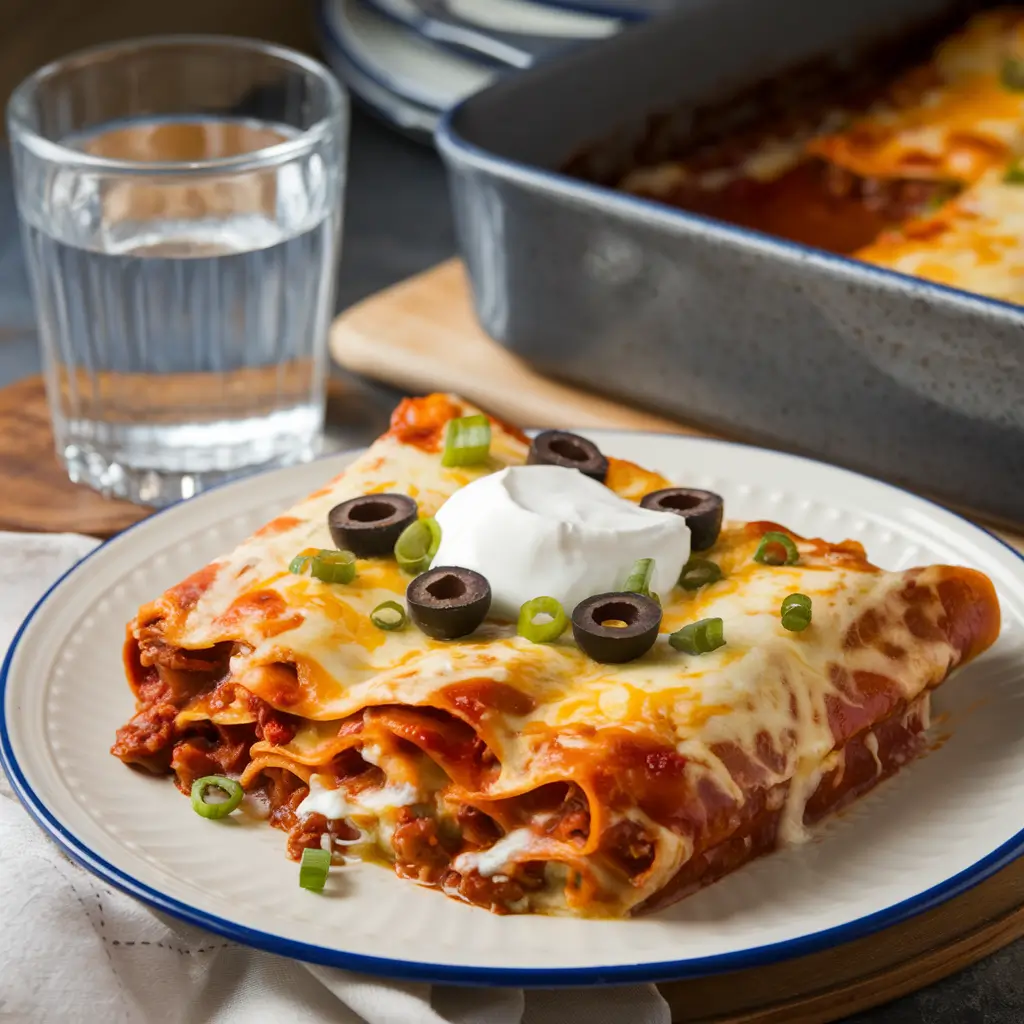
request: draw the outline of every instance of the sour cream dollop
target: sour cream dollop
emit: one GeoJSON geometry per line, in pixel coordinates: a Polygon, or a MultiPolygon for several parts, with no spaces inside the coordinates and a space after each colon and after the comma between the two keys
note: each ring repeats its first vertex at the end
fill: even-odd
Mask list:
{"type": "Polygon", "coordinates": [[[443,536],[433,566],[459,566],[481,572],[492,588],[491,617],[515,620],[523,603],[538,596],[556,597],[569,615],[581,600],[598,593],[621,590],[635,562],[642,557],[656,560],[650,589],[665,600],[690,555],[690,530],[678,515],[645,509],[620,497],[605,486],[573,469],[541,465],[511,467],[470,483],[447,500],[435,515],[443,536]]]}

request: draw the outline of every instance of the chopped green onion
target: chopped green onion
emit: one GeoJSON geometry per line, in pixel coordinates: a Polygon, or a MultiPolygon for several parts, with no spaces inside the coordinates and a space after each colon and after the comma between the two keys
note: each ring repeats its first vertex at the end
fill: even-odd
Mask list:
{"type": "Polygon", "coordinates": [[[413,574],[418,574],[427,570],[440,545],[441,539],[441,527],[433,517],[423,517],[408,526],[399,537],[394,549],[396,560],[402,569],[413,574]]]}
{"type": "Polygon", "coordinates": [[[357,576],[355,556],[351,552],[325,549],[320,549],[314,555],[296,556],[289,565],[289,572],[296,574],[305,574],[308,567],[311,576],[323,582],[347,584],[357,576]]]}
{"type": "Polygon", "coordinates": [[[645,596],[650,596],[650,584],[655,566],[655,560],[651,558],[642,558],[635,562],[623,587],[623,591],[635,593],[645,596]]]}
{"type": "Polygon", "coordinates": [[[349,551],[339,551],[321,550],[313,557],[311,565],[311,575],[323,582],[344,584],[349,583],[356,578],[357,572],[355,555],[349,551]]]}
{"type": "Polygon", "coordinates": [[[289,564],[289,573],[301,575],[305,573],[312,560],[312,556],[300,555],[296,555],[289,564]]]}
{"type": "Polygon", "coordinates": [[[385,631],[394,631],[402,629],[406,624],[408,620],[407,614],[402,605],[395,601],[390,600],[380,603],[370,614],[371,622],[378,628],[385,631]]]}
{"type": "Polygon", "coordinates": [[[669,643],[675,649],[689,654],[698,655],[708,653],[721,647],[725,644],[723,620],[717,617],[703,619],[685,626],[669,635],[669,643]]]}
{"type": "Polygon", "coordinates": [[[697,557],[691,557],[684,567],[679,579],[679,584],[684,590],[693,591],[720,580],[723,574],[718,564],[710,560],[697,557]]]}
{"type": "Polygon", "coordinates": [[[774,531],[769,531],[764,534],[758,547],[753,557],[756,562],[775,566],[796,564],[799,560],[799,552],[794,542],[788,535],[774,531]]]}
{"type": "Polygon", "coordinates": [[[561,604],[554,597],[542,596],[527,601],[521,606],[517,627],[517,633],[534,643],[549,643],[558,639],[567,627],[569,620],[561,604]],[[534,620],[541,615],[546,616],[546,621],[538,622],[534,620]]]}
{"type": "Polygon", "coordinates": [[[1018,158],[1008,165],[1004,174],[1003,179],[1004,183],[1017,185],[1024,184],[1024,162],[1018,158]]]}
{"type": "Polygon", "coordinates": [[[1003,62],[1000,78],[1002,86],[1011,92],[1024,92],[1024,60],[1017,57],[1009,56],[1003,62]]]}
{"type": "Polygon", "coordinates": [[[786,630],[793,632],[801,632],[809,627],[811,620],[811,614],[799,609],[792,609],[781,616],[781,623],[786,630]]]}
{"type": "Polygon", "coordinates": [[[191,788],[191,801],[193,809],[200,815],[209,819],[217,819],[225,817],[237,808],[243,799],[244,793],[241,785],[233,779],[222,776],[207,776],[195,780],[191,788]],[[226,799],[211,802],[206,799],[207,789],[218,789],[226,799]]]}
{"type": "Polygon", "coordinates": [[[299,874],[299,884],[302,888],[316,892],[321,892],[325,886],[331,862],[331,855],[328,851],[316,848],[312,849],[307,848],[303,850],[299,874]]]}
{"type": "Polygon", "coordinates": [[[794,593],[787,596],[783,601],[781,607],[781,621],[784,628],[793,632],[800,632],[804,630],[810,625],[812,617],[812,606],[810,597],[800,593],[794,593]]]}
{"type": "Polygon", "coordinates": [[[355,556],[351,552],[326,549],[319,549],[312,555],[296,555],[289,565],[289,572],[303,576],[308,570],[311,576],[325,583],[350,583],[357,575],[355,556]]]}
{"type": "Polygon", "coordinates": [[[479,414],[466,417],[452,419],[447,423],[444,451],[442,455],[442,466],[449,467],[477,465],[487,460],[491,439],[491,428],[490,421],[486,415],[479,414]]]}

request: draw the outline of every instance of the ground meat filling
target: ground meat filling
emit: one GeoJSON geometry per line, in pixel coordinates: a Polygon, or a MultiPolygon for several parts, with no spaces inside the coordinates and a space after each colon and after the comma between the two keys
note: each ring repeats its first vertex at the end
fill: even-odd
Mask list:
{"type": "Polygon", "coordinates": [[[516,866],[505,873],[485,877],[474,871],[462,874],[453,870],[446,872],[440,882],[441,887],[447,894],[459,897],[467,902],[499,914],[510,912],[533,892],[543,889],[545,882],[545,864],[541,862],[527,862],[516,866]]]}
{"type": "Polygon", "coordinates": [[[156,774],[165,774],[171,767],[171,746],[174,735],[174,723],[178,710],[172,703],[159,702],[141,710],[125,725],[119,728],[111,752],[126,763],[138,766],[156,774]]]}
{"type": "Polygon", "coordinates": [[[246,693],[246,701],[250,710],[256,717],[256,736],[276,746],[285,746],[293,739],[301,721],[295,716],[275,709],[265,701],[250,693],[246,693]]]}
{"type": "Polygon", "coordinates": [[[178,788],[187,793],[191,791],[192,784],[198,778],[210,775],[239,775],[249,762],[249,751],[255,739],[254,727],[250,725],[228,726],[218,726],[211,723],[196,723],[196,727],[202,730],[200,734],[176,743],[173,748],[170,765],[171,771],[175,773],[178,788]]]}
{"type": "Polygon", "coordinates": [[[601,837],[600,851],[627,876],[631,878],[644,874],[653,864],[656,853],[655,841],[641,825],[629,819],[622,819],[604,831],[601,837]]]}
{"type": "Polygon", "coordinates": [[[455,851],[447,847],[439,834],[438,823],[434,818],[418,817],[408,808],[402,808],[392,839],[395,861],[395,870],[401,877],[413,879],[427,885],[438,885],[445,874],[455,851]]]}

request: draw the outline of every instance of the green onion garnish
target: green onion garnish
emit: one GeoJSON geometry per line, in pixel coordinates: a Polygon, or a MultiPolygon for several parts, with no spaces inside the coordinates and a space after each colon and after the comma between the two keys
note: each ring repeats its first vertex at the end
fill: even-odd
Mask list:
{"type": "Polygon", "coordinates": [[[316,892],[321,892],[325,886],[331,862],[331,854],[326,850],[314,848],[307,848],[303,850],[299,874],[299,884],[302,888],[316,892]]]}
{"type": "Polygon", "coordinates": [[[642,558],[635,562],[623,587],[623,591],[635,593],[645,596],[650,596],[650,584],[655,566],[655,560],[651,558],[642,558]]]}
{"type": "Polygon", "coordinates": [[[449,467],[477,465],[487,460],[491,439],[491,426],[487,415],[480,414],[471,416],[453,419],[448,422],[446,430],[444,451],[442,455],[442,466],[449,467]]]}
{"type": "Polygon", "coordinates": [[[684,567],[679,579],[679,584],[684,590],[693,591],[720,580],[723,574],[718,564],[710,560],[697,557],[691,557],[684,567]]]}
{"type": "Polygon", "coordinates": [[[385,631],[394,631],[402,629],[406,624],[408,620],[407,614],[403,606],[394,600],[381,602],[370,614],[371,622],[378,628],[385,631]]]}
{"type": "Polygon", "coordinates": [[[521,606],[517,627],[517,633],[534,643],[549,643],[558,639],[567,627],[569,620],[562,606],[555,598],[542,596],[527,601],[521,606]],[[545,616],[545,621],[534,621],[540,616],[545,616]]]}
{"type": "Polygon", "coordinates": [[[812,617],[812,603],[809,597],[801,593],[794,593],[787,596],[783,601],[781,607],[781,621],[784,628],[793,632],[800,632],[804,630],[810,625],[812,617]]]}
{"type": "Polygon", "coordinates": [[[423,517],[408,526],[399,537],[394,549],[396,560],[402,569],[413,574],[418,574],[427,570],[440,545],[441,539],[441,528],[433,517],[423,517]]]}
{"type": "Polygon", "coordinates": [[[1010,56],[1005,59],[1001,71],[1000,79],[1003,87],[1010,91],[1017,92],[1024,92],[1024,60],[1010,56]]]}
{"type": "Polygon", "coordinates": [[[723,620],[717,617],[703,619],[685,626],[669,635],[669,643],[674,649],[695,655],[705,654],[715,650],[725,644],[723,620]]]}
{"type": "Polygon", "coordinates": [[[296,556],[289,565],[289,571],[294,574],[304,574],[308,568],[311,576],[323,582],[347,584],[357,576],[355,556],[351,552],[325,549],[320,549],[314,555],[296,556]]]}
{"type": "Polygon", "coordinates": [[[787,535],[780,532],[770,531],[764,534],[758,547],[753,557],[754,561],[764,564],[776,566],[796,564],[799,560],[799,552],[793,540],[787,535]]]}
{"type": "Polygon", "coordinates": [[[237,808],[243,799],[244,792],[241,785],[233,779],[222,776],[207,776],[195,780],[191,788],[191,801],[193,809],[200,815],[209,819],[217,819],[225,817],[237,808]],[[206,800],[207,789],[218,789],[226,799],[210,802],[206,800]]]}
{"type": "Polygon", "coordinates": [[[355,555],[349,551],[337,551],[321,550],[314,556],[311,565],[311,575],[324,582],[331,583],[349,583],[357,576],[355,555]]]}
{"type": "Polygon", "coordinates": [[[1004,183],[1017,185],[1024,184],[1024,162],[1019,158],[1007,166],[1003,179],[1004,183]]]}

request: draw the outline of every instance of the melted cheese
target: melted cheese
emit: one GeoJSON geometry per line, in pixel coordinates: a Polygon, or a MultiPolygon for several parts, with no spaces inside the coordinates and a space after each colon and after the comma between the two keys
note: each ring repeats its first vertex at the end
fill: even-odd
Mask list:
{"type": "Polygon", "coordinates": [[[872,756],[874,760],[876,768],[876,774],[881,774],[883,770],[883,766],[879,757],[879,752],[878,741],[873,731],[869,731],[864,739],[864,744],[866,748],[872,756]]]}
{"type": "MultiPolygon", "coordinates": [[[[619,185],[623,189],[688,205],[693,191],[715,193],[740,180],[771,183],[795,167],[809,172],[802,185],[807,195],[766,192],[761,213],[739,202],[738,222],[778,233],[780,219],[766,211],[793,204],[794,237],[906,275],[1019,304],[1024,301],[1024,185],[1004,182],[1004,175],[1024,154],[1024,91],[1003,81],[1006,61],[1024,62],[1024,9],[1006,8],[979,13],[937,47],[926,63],[908,70],[865,112],[853,118],[837,108],[817,127],[803,127],[785,138],[767,137],[738,157],[724,149],[725,166],[704,169],[697,160],[674,161],[631,171],[619,185]],[[908,220],[864,246],[864,242],[905,210],[908,220]],[[819,218],[837,218],[829,233],[815,226],[819,218]],[[843,224],[843,217],[864,223],[861,235],[843,224]],[[929,194],[939,209],[923,209],[929,194]],[[843,240],[850,234],[857,239],[847,246],[843,240]]],[[[712,206],[715,215],[730,218],[729,205],[712,206]]]]}
{"type": "Polygon", "coordinates": [[[456,871],[466,873],[474,870],[484,877],[491,877],[506,868],[508,864],[521,854],[530,853],[538,844],[538,837],[531,828],[521,828],[507,834],[490,847],[478,852],[463,853],[454,860],[453,866],[456,871]]]}
{"type": "Polygon", "coordinates": [[[1019,144],[1024,114],[1024,92],[1008,90],[1000,78],[1007,57],[1024,56],[1024,13],[1012,10],[999,10],[977,15],[960,31],[940,44],[928,66],[912,70],[890,90],[892,96],[839,134],[821,136],[813,141],[807,150],[863,176],[933,178],[972,182],[993,165],[1002,165],[1019,144]]]}
{"type": "Polygon", "coordinates": [[[1004,182],[1004,170],[1000,168],[989,172],[959,196],[931,215],[911,222],[900,230],[886,235],[856,254],[864,261],[941,284],[1017,303],[1024,302],[1024,185],[1004,182]]]}
{"type": "Polygon", "coordinates": [[[840,109],[832,110],[818,125],[808,126],[785,137],[768,136],[731,165],[698,171],[678,161],[632,170],[619,185],[627,191],[666,197],[683,185],[717,191],[739,179],[771,182],[810,155],[822,158],[861,177],[932,179],[972,182],[993,166],[1004,166],[1012,153],[1019,151],[1024,123],[1024,93],[1007,89],[1000,78],[1006,58],[1024,56],[1024,14],[1010,8],[979,14],[938,46],[928,64],[910,70],[867,113],[852,120],[840,109]]]}
{"type": "Polygon", "coordinates": [[[330,820],[367,817],[375,818],[386,812],[417,804],[422,798],[420,792],[409,783],[366,790],[351,795],[344,787],[330,788],[324,786],[319,776],[314,774],[310,777],[309,793],[297,809],[297,813],[301,816],[317,812],[330,820]]]}

